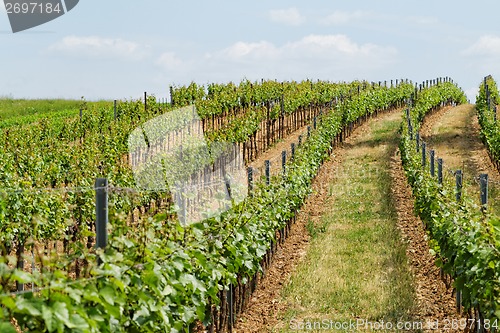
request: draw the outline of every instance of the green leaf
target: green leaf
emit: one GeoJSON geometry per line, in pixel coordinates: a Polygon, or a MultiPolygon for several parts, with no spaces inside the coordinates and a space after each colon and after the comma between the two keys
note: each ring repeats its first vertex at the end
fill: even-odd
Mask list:
{"type": "Polygon", "coordinates": [[[122,281],[118,279],[114,279],[113,282],[113,284],[117,287],[123,292],[125,289],[125,283],[122,281]]]}
{"type": "Polygon", "coordinates": [[[188,286],[186,285],[191,284],[193,287],[193,291],[200,290],[201,292],[205,292],[206,290],[205,286],[193,275],[191,274],[184,274],[180,276],[180,281],[183,286],[188,286]]]}
{"type": "Polygon", "coordinates": [[[57,328],[57,324],[55,320],[54,319],[53,314],[51,308],[46,306],[47,305],[42,305],[42,317],[49,332],[52,332],[56,330],[57,328]]]}
{"type": "Polygon", "coordinates": [[[115,297],[116,293],[114,289],[109,286],[107,286],[99,290],[99,295],[108,303],[112,305],[116,304],[115,303],[115,297]]]}
{"type": "Polygon", "coordinates": [[[15,269],[11,277],[11,280],[16,281],[20,283],[28,283],[32,282],[32,278],[31,274],[28,273],[21,270],[15,269]]]}
{"type": "Polygon", "coordinates": [[[70,320],[73,329],[88,330],[89,328],[89,324],[85,321],[86,320],[77,314],[73,314],[70,316],[70,320]]]}
{"type": "Polygon", "coordinates": [[[16,302],[17,309],[21,311],[22,313],[26,313],[32,316],[37,317],[41,315],[41,311],[36,307],[35,308],[35,303],[33,303],[23,298],[19,298],[16,302]]]}
{"type": "Polygon", "coordinates": [[[73,326],[69,319],[69,312],[66,303],[59,302],[55,302],[53,306],[53,312],[55,317],[69,328],[73,328],[73,326]]]}
{"type": "Polygon", "coordinates": [[[100,300],[99,295],[96,291],[92,290],[86,290],[83,294],[85,300],[92,302],[99,303],[101,303],[101,298],[100,300]]]}
{"type": "Polygon", "coordinates": [[[2,297],[1,302],[1,303],[9,309],[15,309],[17,306],[15,301],[13,297],[11,297],[5,296],[7,297],[2,297]]]}
{"type": "Polygon", "coordinates": [[[138,309],[134,314],[132,319],[140,325],[141,325],[146,321],[149,316],[150,318],[150,311],[145,306],[141,306],[140,309],[138,309]]]}
{"type": "Polygon", "coordinates": [[[10,323],[6,322],[0,322],[0,332],[5,333],[17,333],[17,331],[14,326],[10,323]]]}

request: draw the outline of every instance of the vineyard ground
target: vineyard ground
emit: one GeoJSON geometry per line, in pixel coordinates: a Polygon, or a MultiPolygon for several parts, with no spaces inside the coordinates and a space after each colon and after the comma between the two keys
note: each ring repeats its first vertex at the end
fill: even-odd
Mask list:
{"type": "MultiPolygon", "coordinates": [[[[497,184],[500,184],[500,177],[495,167],[489,158],[487,150],[480,138],[480,126],[476,114],[475,105],[467,104],[451,108],[451,106],[439,112],[434,113],[425,119],[421,131],[422,138],[430,147],[436,151],[436,156],[443,158],[444,162],[443,168],[453,170],[462,169],[465,181],[464,182],[465,189],[474,195],[478,200],[478,205],[480,196],[479,185],[471,178],[478,177],[480,173],[487,173],[491,181],[489,188],[490,198],[496,197],[499,192],[497,184]]],[[[496,213],[500,213],[500,203],[496,200],[490,200],[489,203],[492,210],[496,213]]],[[[453,177],[447,171],[444,176],[453,177]]]]}
{"type": "Polygon", "coordinates": [[[402,116],[399,110],[369,121],[355,130],[342,146],[336,148],[330,160],[323,165],[313,185],[313,192],[300,213],[290,236],[277,254],[271,268],[267,271],[244,314],[239,318],[235,332],[288,332],[291,319],[317,319],[346,320],[360,318],[368,320],[379,320],[388,316],[406,318],[410,320],[440,320],[456,318],[452,290],[445,286],[430,254],[422,224],[418,218],[414,217],[411,191],[408,187],[396,152],[397,142],[397,129],[402,116]]]}
{"type": "MultiPolygon", "coordinates": [[[[254,168],[257,176],[263,174],[265,160],[269,160],[275,162],[279,161],[279,164],[271,164],[273,171],[277,168],[279,171],[281,168],[281,152],[285,150],[289,153],[291,144],[293,143],[297,144],[299,136],[302,135],[304,141],[306,140],[307,132],[307,127],[310,125],[305,125],[289,135],[285,138],[277,142],[267,150],[260,155],[247,166],[254,168]]],[[[291,158],[288,155],[287,158],[291,158]]]]}

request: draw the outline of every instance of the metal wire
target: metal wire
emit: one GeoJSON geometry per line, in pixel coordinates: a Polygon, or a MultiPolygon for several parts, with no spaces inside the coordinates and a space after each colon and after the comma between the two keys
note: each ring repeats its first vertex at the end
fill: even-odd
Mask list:
{"type": "Polygon", "coordinates": [[[40,288],[26,289],[28,290],[19,291],[8,293],[0,294],[0,298],[5,297],[9,297],[31,293],[34,293],[43,291],[47,290],[56,289],[56,288],[61,289],[61,287],[65,287],[80,283],[83,281],[91,281],[96,280],[99,278],[107,277],[103,275],[101,276],[95,276],[91,278],[81,279],[74,280],[61,285],[55,286],[49,286],[40,288]]]}

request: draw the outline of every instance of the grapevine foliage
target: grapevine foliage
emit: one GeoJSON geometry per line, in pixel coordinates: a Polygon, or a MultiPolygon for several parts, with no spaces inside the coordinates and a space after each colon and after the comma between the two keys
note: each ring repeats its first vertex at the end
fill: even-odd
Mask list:
{"type": "Polygon", "coordinates": [[[0,235],[5,246],[4,255],[0,257],[0,330],[4,332],[15,331],[13,321],[23,330],[42,332],[177,332],[185,330],[197,321],[209,323],[208,313],[213,306],[220,306],[220,291],[239,281],[248,282],[261,268],[261,262],[276,238],[276,230],[282,229],[300,208],[311,190],[311,183],[319,168],[328,155],[335,137],[352,122],[377,110],[400,105],[413,94],[413,85],[405,83],[389,88],[364,83],[338,84],[311,81],[278,83],[274,81],[255,83],[244,81],[239,86],[211,84],[207,89],[194,85],[172,89],[174,105],[182,105],[193,102],[197,104],[203,120],[222,115],[238,119],[235,124],[220,128],[214,137],[222,136],[237,142],[250,135],[255,126],[246,131],[242,129],[262,115],[262,107],[267,105],[277,112],[293,113],[294,109],[311,105],[327,105],[337,98],[333,112],[327,112],[319,119],[317,130],[298,148],[285,176],[276,177],[268,187],[258,183],[251,196],[222,215],[183,228],[171,218],[169,208],[155,215],[149,214],[131,224],[130,215],[134,207],[141,207],[165,197],[166,193],[149,191],[135,195],[113,195],[110,199],[110,227],[109,244],[105,250],[94,251],[85,246],[87,237],[95,236],[92,231],[74,233],[74,227],[91,223],[94,218],[94,193],[90,191],[50,191],[38,192],[37,188],[90,187],[95,176],[106,176],[112,184],[121,188],[133,188],[133,178],[124,157],[127,147],[127,133],[140,124],[165,111],[152,98],[147,100],[147,109],[139,100],[119,104],[118,119],[113,119],[113,113],[103,109],[84,112],[82,117],[53,121],[45,120],[18,128],[10,128],[0,133],[0,141],[5,148],[0,153],[3,161],[0,174],[2,185],[16,190],[5,194],[0,202],[0,235]],[[38,269],[30,273],[16,267],[16,257],[7,255],[21,244],[39,251],[36,243],[64,239],[74,244],[70,256],[41,251],[38,256],[38,269]],[[66,270],[76,260],[84,260],[89,263],[81,278],[76,279],[66,270]],[[15,296],[11,295],[15,282],[33,285],[35,289],[15,296]],[[98,266],[97,257],[103,262],[98,266]]]}
{"type": "MultiPolygon", "coordinates": [[[[456,199],[454,183],[444,180],[443,184],[439,185],[436,177],[431,177],[429,170],[422,167],[421,152],[416,151],[415,141],[411,139],[406,119],[401,126],[402,135],[400,143],[401,156],[408,180],[412,188],[415,199],[415,209],[425,224],[431,239],[430,243],[432,250],[436,255],[437,265],[454,279],[454,285],[456,289],[462,292],[462,304],[466,311],[473,309],[479,310],[486,319],[500,319],[500,257],[498,233],[498,217],[483,214],[473,199],[464,194],[458,203],[456,199]]],[[[438,84],[422,91],[410,113],[411,121],[415,134],[426,114],[435,109],[451,103],[466,103],[465,94],[456,86],[449,82],[438,84]]]]}

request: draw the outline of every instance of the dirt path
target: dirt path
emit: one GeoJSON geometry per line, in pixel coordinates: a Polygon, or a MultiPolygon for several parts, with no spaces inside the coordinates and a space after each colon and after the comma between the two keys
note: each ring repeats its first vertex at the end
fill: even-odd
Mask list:
{"type": "Polygon", "coordinates": [[[281,171],[282,163],[282,151],[287,151],[287,161],[291,155],[291,144],[294,143],[297,147],[299,139],[299,136],[302,136],[302,143],[307,139],[307,127],[310,125],[306,125],[292,133],[285,138],[279,141],[274,145],[267,150],[255,160],[249,163],[248,167],[252,167],[254,170],[254,179],[256,179],[265,173],[265,165],[264,167],[265,160],[269,160],[271,164],[271,175],[277,175],[281,171]]]}
{"type": "MultiPolygon", "coordinates": [[[[479,199],[479,187],[477,181],[477,177],[482,173],[487,173],[490,181],[490,198],[494,196],[498,191],[498,187],[496,184],[500,183],[500,177],[495,167],[490,160],[487,150],[482,142],[480,138],[480,126],[479,126],[474,105],[469,104],[465,104],[439,111],[426,118],[421,130],[421,134],[424,140],[430,148],[436,150],[436,156],[443,158],[444,169],[449,170],[444,174],[450,177],[454,177],[450,172],[459,169],[463,170],[464,178],[464,184],[473,196],[479,199]]],[[[491,206],[495,211],[500,212],[500,205],[490,200],[491,206]]]]}
{"type": "MultiPolygon", "coordinates": [[[[260,280],[257,289],[254,293],[246,310],[237,320],[237,324],[233,332],[237,333],[268,332],[280,321],[281,315],[286,309],[286,305],[282,300],[280,293],[294,269],[307,252],[307,248],[310,237],[306,225],[310,223],[319,224],[319,220],[327,207],[326,202],[329,190],[326,185],[336,173],[343,154],[343,149],[337,147],[329,161],[322,166],[313,182],[313,193],[309,196],[297,217],[296,223],[292,227],[290,234],[283,245],[278,250],[271,265],[264,276],[260,280]]],[[[273,161],[281,161],[281,153],[283,149],[289,152],[291,143],[297,141],[304,128],[285,139],[251,164],[256,167],[263,164],[266,159],[273,161]]],[[[307,134],[307,130],[303,133],[307,134]]]]}
{"type": "MultiPolygon", "coordinates": [[[[324,216],[328,215],[345,193],[337,191],[337,186],[346,186],[339,183],[344,179],[356,176],[355,171],[345,167],[346,161],[361,157],[370,165],[377,162],[384,155],[386,161],[381,161],[382,165],[368,167],[378,172],[386,172],[387,176],[385,200],[392,208],[393,221],[388,221],[396,230],[394,241],[406,243],[406,259],[398,258],[397,260],[409,261],[406,267],[415,290],[409,296],[414,302],[407,317],[426,325],[432,321],[443,323],[445,319],[456,318],[452,290],[441,281],[438,270],[434,265],[434,259],[430,256],[425,232],[422,228],[422,223],[413,215],[413,200],[400,164],[399,156],[395,154],[397,143],[395,125],[389,136],[389,141],[368,140],[367,136],[378,130],[374,124],[381,124],[385,122],[399,122],[401,118],[400,112],[393,112],[381,116],[377,119],[369,121],[355,130],[354,134],[342,146],[335,149],[331,159],[324,164],[313,184],[313,193],[308,199],[292,229],[291,235],[277,253],[272,265],[260,283],[245,313],[239,317],[234,332],[289,332],[290,315],[310,314],[302,306],[297,307],[297,300],[283,295],[284,289],[289,287],[298,266],[305,264],[313,238],[318,237],[314,233],[328,233],[328,227],[324,225],[324,216]],[[384,152],[372,156],[368,152],[384,152]]],[[[321,309],[324,316],[334,321],[336,312],[332,309],[321,309]]],[[[387,295],[397,297],[398,289],[391,291],[391,285],[382,287],[387,289],[387,295]]],[[[375,307],[383,313],[383,307],[377,306],[377,295],[373,295],[375,299],[375,307]]],[[[380,209],[364,205],[363,210],[380,209]]],[[[351,312],[351,319],[355,320],[360,317],[351,312]]],[[[333,229],[346,228],[336,224],[333,229]]],[[[360,276],[349,276],[355,281],[360,276]]],[[[399,267],[386,267],[391,271],[399,267]]],[[[281,150],[277,147],[276,154],[280,154],[281,150]]],[[[366,193],[361,193],[360,202],[366,193]]],[[[387,223],[381,220],[376,223],[387,223]]],[[[328,258],[335,261],[339,258],[328,258]]],[[[381,276],[380,282],[386,278],[381,276]]]]}
{"type": "Polygon", "coordinates": [[[434,114],[430,117],[426,119],[422,128],[421,134],[425,141],[436,150],[445,161],[450,169],[464,168],[464,172],[472,172],[477,173],[486,172],[491,174],[491,176],[498,180],[498,175],[491,171],[495,169],[489,158],[487,151],[480,139],[480,129],[476,115],[475,106],[470,104],[466,104],[451,108],[447,108],[434,114]]]}

